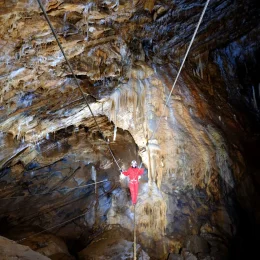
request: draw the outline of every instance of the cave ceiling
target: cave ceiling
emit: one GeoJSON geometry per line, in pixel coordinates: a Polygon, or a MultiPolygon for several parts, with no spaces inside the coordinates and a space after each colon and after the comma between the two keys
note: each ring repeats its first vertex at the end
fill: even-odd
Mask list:
{"type": "Polygon", "coordinates": [[[147,169],[142,181],[139,212],[140,241],[147,247],[150,255],[156,255],[152,245],[146,243],[147,237],[164,242],[158,246],[161,255],[165,254],[163,243],[173,252],[178,252],[187,235],[204,234],[204,238],[213,241],[207,234],[213,233],[227,241],[235,234],[236,218],[232,215],[234,204],[225,204],[234,195],[242,208],[248,210],[255,206],[255,202],[245,198],[258,196],[256,190],[251,185],[254,181],[259,184],[257,157],[259,137],[260,79],[259,73],[260,11],[259,1],[254,0],[215,0],[210,2],[180,77],[167,105],[165,103],[206,1],[182,0],[169,1],[159,0],[41,0],[85,96],[85,100],[73,77],[36,0],[0,0],[0,172],[1,202],[0,215],[7,223],[7,229],[1,233],[12,239],[20,239],[27,235],[63,222],[85,213],[85,218],[62,227],[56,232],[65,239],[91,241],[96,233],[107,225],[119,225],[126,230],[132,230],[128,220],[132,216],[126,207],[129,203],[126,183],[119,181],[119,171],[102,136],[108,141],[120,167],[126,169],[134,158],[147,169]],[[97,172],[98,180],[105,182],[98,186],[98,200],[93,185],[76,190],[72,188],[93,183],[93,172],[97,172]],[[102,131],[101,135],[87,104],[86,100],[94,114],[102,131]],[[146,192],[149,187],[153,187],[153,200],[146,192]],[[247,150],[253,150],[254,154],[248,162],[247,150]],[[154,218],[147,217],[147,209],[151,209],[154,218]],[[35,229],[26,229],[30,223],[35,229]],[[44,193],[43,197],[31,195],[44,193]]]}

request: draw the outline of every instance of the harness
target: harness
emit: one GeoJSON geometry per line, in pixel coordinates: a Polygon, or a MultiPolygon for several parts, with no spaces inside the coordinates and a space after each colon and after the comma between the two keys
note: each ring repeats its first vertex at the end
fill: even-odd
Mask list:
{"type": "Polygon", "coordinates": [[[137,179],[133,179],[128,182],[133,184],[135,183],[138,183],[138,180],[137,179]]]}

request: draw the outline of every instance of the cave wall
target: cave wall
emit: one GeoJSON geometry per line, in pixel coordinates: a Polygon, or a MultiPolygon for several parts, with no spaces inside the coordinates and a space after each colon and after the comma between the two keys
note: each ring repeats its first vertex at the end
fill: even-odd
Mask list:
{"type": "MultiPolygon", "coordinates": [[[[166,108],[165,103],[205,1],[73,1],[53,0],[43,2],[90,105],[122,168],[126,170],[132,158],[142,162],[147,170],[140,185],[140,194],[137,210],[138,240],[152,259],[165,257],[170,253],[182,254],[185,259],[185,246],[200,259],[204,258],[187,245],[193,235],[206,240],[209,246],[205,253],[216,259],[224,259],[233,254],[232,247],[233,241],[244,244],[249,236],[254,240],[253,232],[259,222],[258,195],[259,173],[258,158],[259,128],[259,2],[251,0],[217,0],[210,3],[179,80],[166,108]],[[244,227],[245,223],[251,223],[247,233],[244,227]]],[[[1,123],[0,127],[1,161],[1,219],[8,226],[2,234],[14,239],[25,237],[31,232],[36,232],[59,224],[81,214],[85,216],[56,230],[58,235],[67,240],[78,240],[85,246],[108,225],[119,225],[131,231],[133,226],[133,211],[130,207],[130,199],[126,181],[119,182],[119,172],[101,137],[55,41],[41,13],[36,1],[0,1],[0,45],[1,123]],[[93,165],[100,180],[114,180],[98,186],[98,201],[93,186],[69,192],[70,188],[93,183],[93,165]],[[30,194],[54,192],[38,199],[30,194]],[[29,223],[34,228],[27,230],[29,223]]]]}

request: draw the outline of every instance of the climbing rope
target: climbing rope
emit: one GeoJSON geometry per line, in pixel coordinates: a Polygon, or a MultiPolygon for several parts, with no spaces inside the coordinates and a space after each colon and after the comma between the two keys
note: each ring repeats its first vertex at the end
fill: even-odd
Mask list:
{"type": "Polygon", "coordinates": [[[103,180],[105,181],[100,181],[95,183],[79,186],[80,187],[66,188],[64,186],[64,188],[56,190],[50,192],[42,193],[30,194],[23,196],[16,196],[4,198],[0,198],[0,201],[3,200],[13,199],[22,198],[37,196],[39,196],[51,194],[57,192],[61,192],[74,190],[83,188],[106,182],[111,182],[111,180],[103,180]]]}
{"type": "MultiPolygon", "coordinates": [[[[18,243],[23,241],[29,238],[36,236],[45,232],[53,229],[57,227],[61,226],[70,222],[81,217],[85,216],[87,211],[93,206],[93,202],[87,209],[84,214],[81,214],[73,218],[61,223],[51,227],[43,230],[39,232],[23,238],[15,242],[19,242],[18,243]]],[[[105,194],[107,194],[107,192],[112,192],[110,191],[116,189],[116,186],[115,186],[113,187],[112,188],[112,189],[101,195],[102,198],[105,194]]]]}
{"type": "Polygon", "coordinates": [[[106,139],[96,119],[92,110],[84,93],[78,81],[70,63],[66,55],[60,42],[53,26],[49,18],[43,5],[42,4],[41,0],[37,0],[38,3],[49,26],[63,55],[66,62],[68,66],[71,73],[72,74],[77,86],[79,89],[93,118],[96,126],[97,126],[98,130],[100,133],[102,137],[102,138],[107,145],[109,151],[113,159],[119,170],[120,172],[121,170],[121,168],[118,163],[110,146],[108,141],[106,139]]]}
{"type": "MultiPolygon", "coordinates": [[[[110,153],[120,172],[122,167],[119,166],[117,161],[110,147],[109,143],[104,136],[98,123],[97,122],[93,112],[81,87],[75,75],[71,65],[65,54],[65,53],[56,33],[42,4],[41,0],[37,0],[37,1],[52,32],[64,57],[66,62],[81,93],[83,97],[98,129],[103,139],[107,145],[110,153]]],[[[155,133],[158,129],[162,119],[164,117],[165,111],[171,97],[171,95],[179,77],[185,62],[195,38],[201,23],[210,0],[207,0],[202,13],[199,20],[190,43],[186,52],[183,60],[174,82],[171,90],[165,104],[162,115],[159,119],[156,129],[154,130],[150,139],[149,140],[153,139],[155,133]]],[[[16,242],[24,241],[26,239],[38,235],[42,233],[63,225],[74,220],[83,216],[87,213],[85,213],[59,224],[27,237],[16,242]]],[[[135,219],[136,211],[135,204],[134,207],[134,260],[136,260],[136,217],[135,219]]],[[[60,190],[54,190],[56,191],[46,193],[38,194],[31,194],[27,196],[23,196],[4,198],[5,199],[11,199],[15,198],[42,195],[49,194],[60,190]]],[[[86,185],[78,187],[72,188],[66,189],[71,190],[85,187],[93,185],[97,185],[94,183],[92,184],[86,185]]],[[[107,182],[103,181],[101,182],[96,182],[98,183],[107,182]]]]}
{"type": "Polygon", "coordinates": [[[134,260],[136,260],[136,217],[135,219],[136,213],[136,203],[134,206],[134,260]]]}
{"type": "Polygon", "coordinates": [[[36,236],[45,232],[51,230],[55,228],[63,225],[72,221],[81,217],[85,216],[86,212],[85,213],[77,216],[71,219],[66,221],[59,224],[43,230],[43,231],[33,234],[29,236],[16,241],[18,243],[19,243],[29,238],[36,236]]]}
{"type": "Polygon", "coordinates": [[[172,94],[173,90],[175,87],[181,72],[187,57],[190,51],[192,45],[196,36],[201,23],[207,8],[210,1],[211,0],[207,0],[207,1],[202,12],[199,20],[195,30],[193,34],[192,38],[186,52],[180,67],[174,82],[172,87],[165,104],[164,107],[163,111],[162,116],[160,116],[157,126],[153,132],[152,135],[149,140],[152,140],[154,136],[154,135],[157,131],[161,122],[162,118],[164,117],[165,111],[166,108],[168,104],[172,94]]]}
{"type": "MultiPolygon", "coordinates": [[[[152,140],[160,125],[161,121],[164,116],[166,108],[167,107],[171,97],[173,91],[175,87],[183,67],[187,57],[190,51],[192,45],[196,36],[201,23],[207,8],[210,1],[211,0],[207,0],[207,1],[204,7],[199,20],[196,27],[191,40],[188,47],[180,67],[178,71],[177,75],[173,84],[170,92],[166,100],[166,102],[163,109],[162,116],[160,116],[159,120],[155,129],[152,133],[151,137],[149,138],[147,138],[147,145],[146,143],[148,154],[148,164],[149,172],[151,171],[150,156],[150,150],[148,146],[149,139],[150,140],[152,140]]],[[[136,232],[135,213],[135,207],[134,209],[134,260],[136,260],[136,232]]]]}

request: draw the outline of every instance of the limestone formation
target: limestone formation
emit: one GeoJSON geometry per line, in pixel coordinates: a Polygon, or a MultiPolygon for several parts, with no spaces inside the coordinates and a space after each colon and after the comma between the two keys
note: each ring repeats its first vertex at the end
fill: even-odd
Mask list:
{"type": "Polygon", "coordinates": [[[41,0],[82,90],[79,89],[36,0],[0,0],[0,213],[1,235],[17,241],[23,239],[33,250],[39,247],[29,237],[52,236],[52,241],[60,241],[59,246],[43,248],[44,254],[60,260],[79,256],[86,260],[94,246],[96,257],[106,256],[115,259],[131,257],[134,220],[127,180],[119,180],[120,168],[124,170],[129,167],[131,160],[135,160],[146,169],[141,179],[136,215],[138,252],[148,259],[224,259],[228,257],[236,259],[249,259],[259,230],[259,131],[260,83],[259,72],[260,8],[257,0],[215,0],[210,2],[175,88],[171,89],[204,6],[205,0],[130,0],[41,0]],[[123,234],[104,243],[98,241],[111,229],[123,234]]]}

